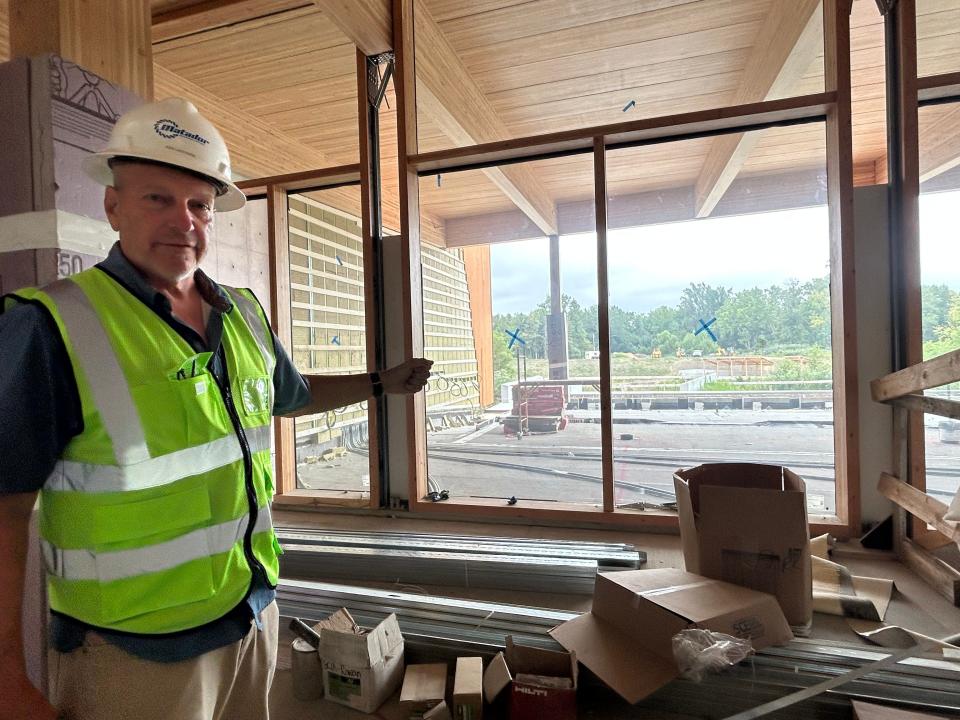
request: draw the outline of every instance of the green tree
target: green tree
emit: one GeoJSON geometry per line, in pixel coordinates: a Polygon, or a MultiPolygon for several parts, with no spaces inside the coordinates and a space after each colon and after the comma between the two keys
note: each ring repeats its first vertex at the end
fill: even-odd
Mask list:
{"type": "Polygon", "coordinates": [[[948,315],[952,298],[958,294],[950,290],[948,286],[942,285],[933,285],[923,286],[921,290],[922,314],[922,337],[924,342],[938,339],[938,328],[948,324],[948,315]]]}

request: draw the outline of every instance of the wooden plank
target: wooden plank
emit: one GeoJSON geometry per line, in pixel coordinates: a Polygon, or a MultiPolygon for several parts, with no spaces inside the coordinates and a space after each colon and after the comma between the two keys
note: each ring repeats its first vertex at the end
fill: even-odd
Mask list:
{"type": "Polygon", "coordinates": [[[918,100],[922,101],[960,95],[960,71],[942,74],[926,76],[917,79],[918,100]]]}
{"type": "Polygon", "coordinates": [[[960,543],[960,524],[943,520],[943,517],[949,509],[947,505],[918,489],[886,473],[881,473],[881,477],[877,487],[880,493],[951,540],[960,543]]]}
{"type": "MultiPolygon", "coordinates": [[[[416,154],[418,134],[417,129],[416,80],[417,76],[414,25],[419,6],[414,0],[392,0],[395,59],[394,85],[396,94],[397,118],[397,145],[399,176],[403,326],[402,330],[405,358],[422,357],[424,348],[424,334],[422,330],[423,294],[421,263],[419,208],[419,180],[415,170],[409,163],[408,158],[416,154]]],[[[426,413],[425,392],[419,392],[405,399],[406,440],[408,464],[408,497],[411,505],[419,498],[425,496],[427,487],[426,450],[426,413]]]]}
{"type": "Polygon", "coordinates": [[[826,126],[827,146],[827,185],[830,240],[831,314],[831,337],[833,357],[836,478],[836,509],[848,536],[860,534],[859,396],[858,392],[856,312],[856,282],[854,258],[853,197],[853,158],[852,153],[849,0],[824,0],[824,81],[826,90],[834,92],[836,101],[829,109],[826,126]]]}
{"type": "Polygon", "coordinates": [[[316,4],[324,13],[365,55],[372,56],[393,50],[392,28],[393,24],[390,0],[314,0],[316,4]]]}
{"type": "Polygon", "coordinates": [[[875,401],[882,402],[960,380],[960,349],[959,349],[871,381],[871,393],[875,401]]]}
{"type": "MultiPolygon", "coordinates": [[[[270,186],[266,191],[268,215],[268,237],[270,264],[271,324],[281,344],[288,352],[292,350],[292,335],[289,268],[290,264],[287,213],[287,192],[282,187],[270,186]]],[[[279,496],[297,488],[297,479],[294,418],[276,417],[274,421],[276,488],[279,496]]]]}
{"type": "Polygon", "coordinates": [[[649,142],[702,133],[715,132],[751,125],[800,120],[825,116],[837,95],[830,91],[813,95],[677,114],[525,137],[421,154],[410,158],[410,162],[419,172],[434,172],[476,164],[533,158],[551,152],[561,152],[590,149],[595,136],[604,136],[608,146],[612,144],[649,142]]]}
{"type": "MultiPolygon", "coordinates": [[[[268,186],[280,187],[289,192],[307,191],[312,189],[323,188],[329,189],[342,185],[356,185],[361,183],[361,171],[359,165],[355,164],[263,177],[243,181],[239,181],[235,184],[248,195],[260,195],[265,194],[268,186]]],[[[350,214],[355,216],[360,213],[355,212],[350,214]]]]}
{"type": "Polygon", "coordinates": [[[911,394],[891,399],[888,402],[905,408],[912,411],[923,412],[956,419],[960,419],[960,401],[951,400],[915,394],[911,394]]]}
{"type": "MultiPolygon", "coordinates": [[[[789,95],[822,48],[823,17],[821,0],[797,0],[796,2],[772,4],[761,28],[733,99],[733,104],[739,104],[781,98],[789,95]]],[[[696,183],[696,217],[708,217],[740,171],[759,139],[759,133],[740,133],[715,139],[696,183]]]]}
{"type": "Polygon", "coordinates": [[[254,20],[310,5],[311,0],[208,0],[179,7],[154,9],[152,13],[152,43],[163,42],[174,38],[208,32],[211,30],[254,20]]]}
{"type": "Polygon", "coordinates": [[[956,607],[960,607],[960,573],[945,562],[935,557],[914,543],[909,538],[904,538],[902,546],[901,559],[908,567],[929,585],[946,598],[956,607]]]}
{"type": "Polygon", "coordinates": [[[613,513],[615,509],[612,403],[609,313],[609,284],[608,279],[607,222],[606,151],[602,137],[595,137],[594,142],[593,164],[594,177],[595,229],[597,240],[598,328],[599,332],[600,370],[601,447],[602,463],[602,485],[603,507],[605,513],[613,513]]]}

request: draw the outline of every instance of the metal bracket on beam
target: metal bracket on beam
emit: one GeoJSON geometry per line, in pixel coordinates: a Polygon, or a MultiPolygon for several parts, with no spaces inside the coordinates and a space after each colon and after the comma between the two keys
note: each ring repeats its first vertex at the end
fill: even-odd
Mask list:
{"type": "Polygon", "coordinates": [[[876,0],[877,5],[881,15],[886,15],[893,11],[897,4],[898,0],[876,0]]]}
{"type": "Polygon", "coordinates": [[[388,85],[394,70],[395,57],[393,52],[388,52],[367,57],[367,80],[368,102],[378,111],[385,96],[388,85]],[[380,70],[381,64],[386,66],[382,74],[380,70]]]}

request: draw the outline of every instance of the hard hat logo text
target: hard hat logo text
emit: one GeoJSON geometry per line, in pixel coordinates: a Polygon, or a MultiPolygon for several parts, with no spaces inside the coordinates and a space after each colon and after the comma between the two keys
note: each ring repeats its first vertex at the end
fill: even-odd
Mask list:
{"type": "Polygon", "coordinates": [[[162,137],[169,139],[180,137],[195,141],[203,145],[210,144],[207,139],[198,134],[190,132],[178,126],[177,122],[167,119],[160,119],[154,125],[154,129],[156,133],[162,137]]]}

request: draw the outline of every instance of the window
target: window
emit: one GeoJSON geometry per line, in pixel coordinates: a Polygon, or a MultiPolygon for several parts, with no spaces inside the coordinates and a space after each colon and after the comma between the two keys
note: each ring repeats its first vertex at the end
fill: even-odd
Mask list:
{"type": "MultiPolygon", "coordinates": [[[[956,210],[960,201],[960,103],[921,107],[919,114],[919,152],[921,185],[920,208],[920,256],[923,354],[925,361],[960,348],[960,250],[956,230],[956,210]]],[[[926,492],[948,504],[960,485],[960,421],[931,414],[924,414],[924,438],[926,462],[926,492]]],[[[960,398],[960,382],[925,391],[926,395],[956,400],[960,398]]]]}
{"type": "MultiPolygon", "coordinates": [[[[292,341],[290,349],[294,363],[301,373],[331,375],[367,372],[364,266],[360,220],[357,216],[360,200],[359,187],[353,186],[326,190],[290,193],[287,199],[287,221],[289,236],[290,307],[292,341]]],[[[365,402],[295,419],[296,476],[298,489],[358,493],[368,496],[370,491],[368,406],[365,402]]]]}
{"type": "Polygon", "coordinates": [[[673,497],[672,470],[708,462],[757,462],[786,466],[805,478],[809,515],[833,516],[837,511],[835,496],[833,357],[831,333],[829,224],[826,205],[825,135],[822,123],[745,133],[738,143],[751,149],[734,181],[723,189],[706,188],[708,157],[737,148],[725,135],[607,152],[610,333],[615,501],[617,506],[658,505],[673,497]]]}

